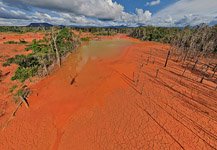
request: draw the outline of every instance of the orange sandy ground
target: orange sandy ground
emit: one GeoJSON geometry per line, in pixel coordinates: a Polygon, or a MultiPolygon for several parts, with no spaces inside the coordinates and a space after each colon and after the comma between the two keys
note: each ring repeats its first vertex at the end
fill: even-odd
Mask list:
{"type": "Polygon", "coordinates": [[[2,71],[3,77],[0,81],[0,127],[4,125],[4,123],[9,117],[16,106],[15,105],[13,97],[13,94],[9,92],[12,86],[17,85],[19,86],[20,83],[16,81],[11,82],[11,78],[14,74],[16,70],[17,66],[12,64],[12,65],[7,67],[3,67],[2,65],[7,59],[15,56],[16,55],[32,53],[29,51],[30,52],[25,51],[25,49],[26,45],[20,44],[4,44],[4,42],[11,41],[15,41],[19,42],[20,39],[24,39],[26,41],[30,43],[33,39],[41,39],[43,38],[43,34],[37,33],[27,33],[23,34],[9,33],[0,33],[0,70],[2,71]]]}
{"type": "Polygon", "coordinates": [[[180,65],[170,60],[167,68],[163,68],[169,46],[152,42],[138,42],[138,43],[123,50],[123,52],[120,56],[108,59],[98,59],[90,61],[87,64],[78,75],[75,84],[70,85],[71,79],[75,74],[76,60],[78,53],[71,55],[61,68],[56,70],[53,74],[31,87],[33,93],[29,98],[30,108],[21,107],[16,116],[0,134],[0,145],[1,149],[16,149],[20,150],[27,149],[38,149],[42,150],[53,149],[94,149],[185,149],[217,149],[217,104],[216,99],[217,93],[211,85],[198,83],[199,77],[193,76],[190,72],[186,72],[185,77],[181,77],[183,70],[180,65]],[[157,78],[155,78],[157,69],[159,69],[159,73],[157,78]]]}

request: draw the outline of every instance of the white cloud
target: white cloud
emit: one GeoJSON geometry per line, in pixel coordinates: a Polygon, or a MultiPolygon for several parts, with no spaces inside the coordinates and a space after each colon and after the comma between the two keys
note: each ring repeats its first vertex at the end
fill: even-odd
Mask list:
{"type": "Polygon", "coordinates": [[[0,2],[0,18],[4,18],[15,19],[29,19],[29,18],[25,12],[18,10],[11,10],[10,7],[7,6],[0,2]]]}
{"type": "MultiPolygon", "coordinates": [[[[51,4],[51,0],[44,0],[44,3],[38,3],[42,1],[42,0],[33,1],[21,0],[17,0],[15,7],[12,7],[8,10],[15,11],[12,9],[16,9],[17,14],[18,10],[22,10],[27,13],[23,16],[28,16],[29,22],[46,22],[51,23],[57,25],[59,24],[64,25],[78,25],[101,26],[124,25],[135,26],[138,24],[145,24],[151,17],[151,12],[140,9],[136,9],[134,13],[130,14],[130,13],[125,12],[123,6],[122,6],[111,0],[75,0],[77,1],[61,0],[67,2],[66,4],[62,5],[58,5],[59,0],[54,0],[51,4]],[[19,6],[20,3],[30,6],[34,7],[35,12],[28,9],[24,9],[19,6]],[[77,7],[75,12],[72,8],[77,7]],[[46,9],[40,9],[42,8],[48,8],[46,9]]],[[[10,4],[14,4],[14,1],[7,0],[6,4],[10,4]]],[[[12,17],[16,13],[10,15],[12,16],[7,18],[9,22],[12,17]]],[[[6,7],[10,7],[7,5],[3,6],[6,7]]],[[[1,14],[0,17],[1,19],[1,14]]],[[[16,18],[18,17],[13,17],[16,18]]]]}
{"type": "Polygon", "coordinates": [[[31,6],[53,10],[63,12],[73,13],[77,15],[82,15],[86,16],[99,18],[104,19],[114,19],[119,16],[124,9],[125,8],[121,5],[111,0],[36,0],[32,1],[28,0],[15,0],[17,1],[11,0],[2,0],[6,3],[12,4],[20,2],[22,4],[27,6],[31,6]]]}
{"type": "MultiPolygon", "coordinates": [[[[125,11],[123,6],[117,3],[112,0],[36,0],[32,1],[28,0],[0,0],[0,25],[6,25],[4,24],[13,25],[26,25],[32,22],[46,22],[57,25],[73,25],[96,26],[113,26],[121,25],[134,26],[143,25],[166,26],[176,26],[197,25],[201,23],[213,24],[217,24],[217,0],[180,0],[154,14],[147,10],[139,9],[135,9],[135,13],[129,13],[125,11]]],[[[150,6],[160,3],[160,0],[152,0],[149,4],[150,6]]]]}
{"type": "Polygon", "coordinates": [[[154,24],[170,26],[175,26],[196,25],[201,23],[205,23],[209,24],[211,22],[215,21],[217,16],[217,0],[180,0],[172,5],[160,11],[156,14],[153,17],[152,23],[154,24]],[[168,22],[168,19],[166,22],[166,18],[170,18],[168,22]]]}
{"type": "Polygon", "coordinates": [[[147,2],[146,5],[148,6],[152,6],[159,5],[161,1],[159,0],[154,0],[150,2],[147,2]]]}
{"type": "Polygon", "coordinates": [[[117,21],[126,23],[134,25],[132,24],[144,24],[151,19],[152,13],[149,11],[145,11],[142,9],[136,9],[136,13],[132,14],[127,13],[123,12],[121,16],[117,19],[115,20],[117,21]]]}

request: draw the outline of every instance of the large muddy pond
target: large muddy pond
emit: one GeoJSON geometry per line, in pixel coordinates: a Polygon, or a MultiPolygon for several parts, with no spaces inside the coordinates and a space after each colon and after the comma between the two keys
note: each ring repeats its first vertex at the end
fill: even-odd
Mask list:
{"type": "Polygon", "coordinates": [[[80,47],[78,48],[79,56],[80,57],[77,65],[77,69],[75,69],[79,72],[83,67],[89,60],[93,60],[98,58],[102,59],[109,58],[117,56],[127,47],[137,43],[128,39],[107,39],[109,40],[91,41],[86,43],[80,47]]]}

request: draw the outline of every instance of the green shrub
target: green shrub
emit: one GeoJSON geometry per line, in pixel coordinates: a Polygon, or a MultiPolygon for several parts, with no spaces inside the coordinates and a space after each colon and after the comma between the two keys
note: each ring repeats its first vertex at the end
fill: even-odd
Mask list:
{"type": "Polygon", "coordinates": [[[14,41],[6,41],[8,42],[4,42],[4,44],[18,44],[18,42],[14,41]]]}
{"type": "Polygon", "coordinates": [[[80,39],[82,40],[80,41],[90,41],[90,38],[88,37],[84,37],[80,39]]]}
{"type": "Polygon", "coordinates": [[[15,75],[11,78],[13,81],[16,80],[20,80],[18,81],[23,82],[29,78],[35,76],[37,73],[38,69],[37,65],[36,67],[30,67],[26,68],[22,67],[18,67],[17,71],[16,69],[15,75]]]}
{"type": "Polygon", "coordinates": [[[19,42],[15,41],[7,41],[3,43],[5,44],[26,44],[29,43],[24,40],[25,39],[20,39],[19,42]]]}
{"type": "Polygon", "coordinates": [[[4,63],[3,64],[4,67],[9,66],[13,63],[18,65],[22,67],[30,67],[38,65],[39,63],[37,59],[38,58],[36,58],[31,54],[29,55],[17,55],[13,58],[10,58],[4,63]]]}
{"type": "Polygon", "coordinates": [[[14,91],[18,86],[17,85],[13,85],[10,89],[10,91],[9,89],[10,93],[13,93],[14,91]]]}

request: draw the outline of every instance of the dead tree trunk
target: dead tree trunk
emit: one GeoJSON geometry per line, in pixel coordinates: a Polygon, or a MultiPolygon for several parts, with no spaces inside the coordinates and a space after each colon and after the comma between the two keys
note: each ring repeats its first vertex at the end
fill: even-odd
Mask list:
{"type": "Polygon", "coordinates": [[[61,64],[61,60],[59,50],[56,43],[56,39],[55,37],[54,42],[55,51],[56,53],[57,63],[59,66],[60,68],[61,64]]]}
{"type": "Polygon", "coordinates": [[[53,42],[56,55],[57,63],[59,66],[60,68],[61,64],[61,60],[59,50],[57,44],[57,38],[58,34],[55,35],[54,30],[52,27],[52,38],[53,42]]]}
{"type": "Polygon", "coordinates": [[[184,57],[182,65],[183,66],[188,55],[188,51],[187,51],[184,57]]]}
{"type": "Polygon", "coordinates": [[[45,63],[43,64],[46,75],[50,75],[49,74],[46,64],[45,63]]]}
{"type": "Polygon", "coordinates": [[[167,56],[166,61],[164,67],[167,67],[168,61],[170,55],[170,51],[169,50],[167,56]]]}
{"type": "Polygon", "coordinates": [[[193,67],[192,68],[193,71],[195,69],[198,62],[199,61],[197,57],[197,60],[195,62],[193,67]]]}
{"type": "Polygon", "coordinates": [[[149,56],[147,59],[146,65],[150,64],[149,63],[149,56]]]}
{"type": "Polygon", "coordinates": [[[182,74],[183,77],[189,65],[189,63],[188,63],[185,68],[182,74]]]}
{"type": "Polygon", "coordinates": [[[159,69],[157,69],[156,72],[156,78],[157,78],[159,73],[159,69]]]}
{"type": "Polygon", "coordinates": [[[212,79],[214,77],[217,70],[217,65],[216,65],[213,70],[212,79]]]}

